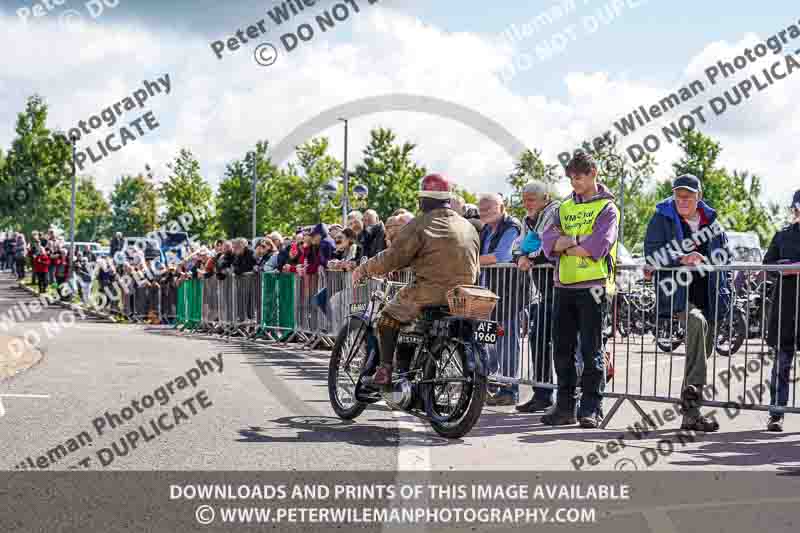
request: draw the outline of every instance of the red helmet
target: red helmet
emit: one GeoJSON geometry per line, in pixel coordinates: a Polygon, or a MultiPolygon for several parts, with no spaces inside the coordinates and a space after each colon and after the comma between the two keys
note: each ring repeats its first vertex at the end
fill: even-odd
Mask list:
{"type": "Polygon", "coordinates": [[[426,176],[422,179],[418,196],[422,198],[430,198],[440,200],[451,200],[451,189],[449,181],[446,178],[439,174],[431,174],[426,176]]]}

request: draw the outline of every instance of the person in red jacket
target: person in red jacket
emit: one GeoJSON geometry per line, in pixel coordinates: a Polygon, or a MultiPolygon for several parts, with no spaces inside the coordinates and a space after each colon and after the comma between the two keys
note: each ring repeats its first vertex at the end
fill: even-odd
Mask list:
{"type": "Polygon", "coordinates": [[[50,258],[45,249],[37,244],[36,251],[32,256],[33,270],[38,286],[39,292],[40,294],[45,292],[47,288],[47,276],[50,263],[50,258]]]}
{"type": "Polygon", "coordinates": [[[53,259],[51,264],[55,266],[54,273],[55,280],[59,288],[59,293],[62,297],[62,301],[67,299],[65,295],[62,291],[62,287],[67,281],[69,277],[70,264],[67,252],[63,249],[59,249],[53,254],[53,259]]]}

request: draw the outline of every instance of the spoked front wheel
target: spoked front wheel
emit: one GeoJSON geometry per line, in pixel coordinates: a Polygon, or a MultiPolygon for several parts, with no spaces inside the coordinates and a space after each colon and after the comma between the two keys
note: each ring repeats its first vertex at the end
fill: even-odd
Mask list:
{"type": "Polygon", "coordinates": [[[328,382],[329,397],[332,408],[339,417],[346,420],[354,419],[361,414],[366,407],[366,403],[359,402],[356,397],[356,391],[362,371],[368,360],[368,332],[365,324],[357,319],[351,319],[349,323],[340,331],[333,349],[329,365],[328,382]]]}
{"type": "Polygon", "coordinates": [[[432,428],[440,435],[447,438],[460,438],[469,432],[480,417],[487,393],[487,378],[473,371],[468,370],[464,345],[450,341],[446,343],[436,356],[430,357],[425,368],[425,384],[422,391],[426,409],[432,428]]]}

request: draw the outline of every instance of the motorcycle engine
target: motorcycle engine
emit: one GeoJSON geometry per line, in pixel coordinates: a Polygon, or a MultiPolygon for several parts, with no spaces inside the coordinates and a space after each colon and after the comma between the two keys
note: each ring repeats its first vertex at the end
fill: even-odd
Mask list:
{"type": "Polygon", "coordinates": [[[404,410],[408,409],[412,402],[414,394],[413,393],[413,385],[406,379],[402,379],[396,383],[395,383],[393,391],[389,393],[385,392],[383,393],[383,397],[386,402],[391,408],[404,410]]]}

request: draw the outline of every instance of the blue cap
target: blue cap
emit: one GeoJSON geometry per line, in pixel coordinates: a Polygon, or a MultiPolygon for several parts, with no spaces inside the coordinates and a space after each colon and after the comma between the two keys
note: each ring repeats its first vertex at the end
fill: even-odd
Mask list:
{"type": "Polygon", "coordinates": [[[327,236],[328,234],[328,230],[327,226],[323,223],[317,223],[319,224],[315,225],[311,232],[311,236],[315,236],[318,235],[323,236],[327,236]]]}
{"type": "Polygon", "coordinates": [[[692,192],[700,192],[702,189],[699,179],[695,176],[691,174],[685,174],[678,177],[673,181],[672,188],[673,191],[677,189],[684,189],[688,190],[692,192]]]}
{"type": "Polygon", "coordinates": [[[799,190],[794,193],[794,194],[792,202],[792,207],[796,209],[800,209],[800,190],[799,190]]]}

